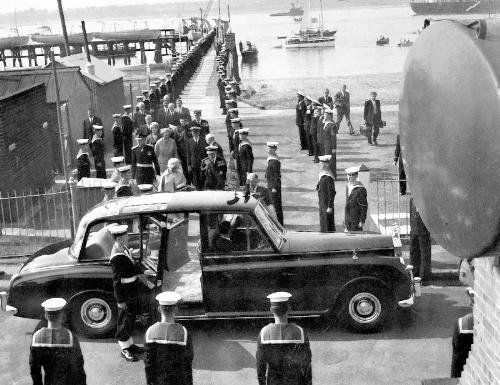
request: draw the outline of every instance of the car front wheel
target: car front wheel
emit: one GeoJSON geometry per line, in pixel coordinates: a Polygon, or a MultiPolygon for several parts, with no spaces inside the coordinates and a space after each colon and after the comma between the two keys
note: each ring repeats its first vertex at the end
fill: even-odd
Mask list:
{"type": "Polygon", "coordinates": [[[362,283],[355,284],[347,288],[341,296],[337,315],[338,319],[344,326],[350,330],[358,332],[374,332],[379,330],[388,316],[392,308],[388,291],[380,285],[373,283],[362,283]]]}
{"type": "Polygon", "coordinates": [[[72,301],[71,320],[73,327],[77,332],[91,338],[100,338],[108,336],[116,327],[117,317],[117,308],[114,300],[112,296],[101,293],[87,293],[79,296],[72,301]]]}

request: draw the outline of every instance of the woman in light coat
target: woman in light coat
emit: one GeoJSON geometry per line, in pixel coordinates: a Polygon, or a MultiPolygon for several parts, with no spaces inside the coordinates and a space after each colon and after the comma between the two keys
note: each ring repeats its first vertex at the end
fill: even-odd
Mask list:
{"type": "Polygon", "coordinates": [[[171,158],[168,162],[167,169],[162,173],[158,187],[158,192],[174,192],[185,186],[186,186],[186,179],[183,173],[182,168],[180,162],[177,158],[171,158]]]}
{"type": "Polygon", "coordinates": [[[155,153],[157,157],[159,164],[160,168],[160,172],[163,173],[167,169],[168,161],[173,158],[178,158],[177,146],[175,141],[172,137],[172,129],[168,128],[164,128],[161,130],[162,134],[162,138],[157,141],[155,145],[155,153]]]}

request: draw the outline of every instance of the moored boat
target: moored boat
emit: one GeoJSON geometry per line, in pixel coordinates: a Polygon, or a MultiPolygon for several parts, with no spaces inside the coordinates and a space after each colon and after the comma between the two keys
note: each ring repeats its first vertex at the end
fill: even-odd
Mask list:
{"type": "Polygon", "coordinates": [[[294,3],[291,3],[291,7],[289,11],[287,12],[283,12],[270,14],[270,16],[274,17],[281,16],[302,16],[304,13],[304,11],[302,7],[296,7],[294,3]]]}
{"type": "Polygon", "coordinates": [[[387,37],[381,36],[377,39],[376,44],[379,45],[385,45],[389,44],[389,38],[387,37]]]}

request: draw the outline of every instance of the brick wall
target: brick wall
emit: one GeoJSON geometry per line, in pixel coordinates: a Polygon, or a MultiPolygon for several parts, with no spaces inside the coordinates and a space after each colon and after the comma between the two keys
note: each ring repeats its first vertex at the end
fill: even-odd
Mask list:
{"type": "Polygon", "coordinates": [[[40,189],[52,185],[53,181],[53,176],[52,172],[53,164],[52,149],[49,129],[42,126],[48,120],[45,85],[41,84],[27,89],[20,90],[15,93],[0,99],[0,190],[2,194],[40,189]]]}
{"type": "Polygon", "coordinates": [[[474,288],[475,292],[474,301],[474,343],[465,367],[460,381],[460,385],[496,385],[500,384],[500,268],[498,265],[499,258],[488,257],[474,259],[475,272],[474,279],[474,288]]]}

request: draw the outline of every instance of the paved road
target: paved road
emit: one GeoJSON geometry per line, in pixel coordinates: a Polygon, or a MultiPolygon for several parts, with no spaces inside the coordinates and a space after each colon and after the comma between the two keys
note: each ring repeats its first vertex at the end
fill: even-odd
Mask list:
{"type": "MultiPolygon", "coordinates": [[[[325,321],[298,322],[309,331],[313,358],[313,384],[372,385],[418,385],[423,378],[445,377],[449,374],[451,353],[450,336],[454,320],[468,311],[464,289],[460,287],[444,287],[430,286],[424,288],[420,301],[410,312],[396,315],[386,330],[376,334],[355,335],[332,325],[330,329],[325,321]]],[[[256,384],[255,363],[256,337],[263,321],[252,322],[244,321],[191,322],[185,324],[193,335],[195,356],[194,365],[194,384],[212,385],[256,384]]],[[[93,340],[83,339],[82,346],[89,385],[134,384],[145,384],[143,361],[128,364],[120,357],[118,347],[114,340],[93,340]]],[[[8,316],[0,313],[0,384],[7,385],[14,384],[19,385],[30,384],[28,361],[30,337],[37,321],[8,316]]],[[[138,333],[136,341],[143,342],[142,333],[138,333]]]]}

